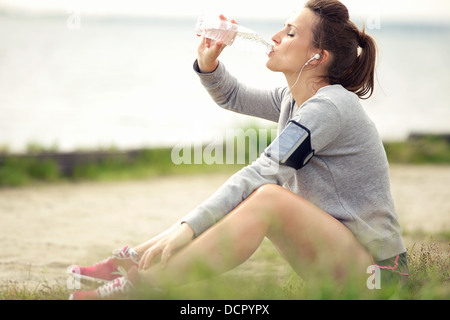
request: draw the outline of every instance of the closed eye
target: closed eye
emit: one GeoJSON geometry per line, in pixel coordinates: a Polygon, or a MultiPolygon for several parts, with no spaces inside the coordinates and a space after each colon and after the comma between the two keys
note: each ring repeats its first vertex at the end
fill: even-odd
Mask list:
{"type": "Polygon", "coordinates": [[[286,28],[288,32],[287,35],[289,37],[294,37],[295,35],[295,29],[297,29],[294,25],[290,24],[285,24],[285,28],[286,28]]]}

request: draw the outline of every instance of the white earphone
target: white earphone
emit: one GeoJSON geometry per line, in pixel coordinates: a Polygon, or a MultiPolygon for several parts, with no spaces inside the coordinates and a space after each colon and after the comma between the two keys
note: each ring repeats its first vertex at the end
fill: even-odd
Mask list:
{"type": "Polygon", "coordinates": [[[316,54],[310,59],[306,62],[306,65],[308,65],[311,61],[315,59],[318,60],[319,60],[321,56],[319,55],[321,54],[316,53],[318,54],[316,54]]]}
{"type": "Polygon", "coordinates": [[[303,70],[311,61],[315,60],[319,60],[321,57],[319,53],[316,53],[313,57],[306,62],[301,69],[296,81],[293,86],[289,88],[289,90],[293,90],[291,89],[294,88],[298,82],[298,81],[303,70]]]}

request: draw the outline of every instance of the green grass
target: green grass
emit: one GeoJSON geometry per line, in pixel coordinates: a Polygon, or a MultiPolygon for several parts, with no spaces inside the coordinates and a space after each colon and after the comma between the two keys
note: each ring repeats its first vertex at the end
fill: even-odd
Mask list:
{"type": "MultiPolygon", "coordinates": [[[[448,246],[448,239],[437,241],[427,237],[408,249],[408,254],[410,277],[408,285],[400,289],[396,287],[383,287],[379,290],[370,290],[360,284],[350,285],[343,289],[336,286],[332,281],[322,278],[316,281],[304,281],[292,271],[288,265],[278,254],[269,242],[265,241],[251,259],[234,270],[222,275],[193,283],[180,286],[174,286],[164,292],[141,289],[132,295],[130,299],[175,300],[321,300],[358,300],[362,299],[387,300],[448,300],[450,296],[450,257],[448,248],[443,249],[442,246],[448,246]]],[[[50,286],[43,280],[40,284],[31,287],[24,284],[9,282],[0,287],[0,300],[63,300],[67,299],[71,291],[67,289],[65,283],[50,286]]],[[[200,268],[201,278],[209,271],[200,268]]],[[[95,288],[84,284],[83,288],[95,288]]]]}
{"type": "Polygon", "coordinates": [[[192,284],[173,288],[166,292],[144,292],[133,298],[152,299],[228,299],[261,300],[333,300],[378,299],[382,300],[391,299],[426,300],[448,300],[450,296],[450,256],[448,251],[443,251],[436,242],[430,242],[410,248],[408,254],[409,266],[411,275],[407,286],[403,288],[382,286],[381,290],[368,290],[364,283],[350,283],[343,288],[337,285],[333,280],[322,276],[318,279],[301,279],[277,253],[270,243],[265,243],[257,252],[251,261],[224,275],[192,284]]]}
{"type": "MultiPolygon", "coordinates": [[[[33,143],[29,145],[27,154],[21,156],[7,153],[8,147],[3,147],[0,152],[0,186],[22,186],[34,183],[66,181],[99,180],[119,180],[143,178],[163,175],[214,172],[220,171],[227,172],[233,172],[254,160],[249,150],[250,138],[245,139],[245,164],[207,164],[204,160],[199,164],[194,164],[194,149],[191,150],[191,164],[174,164],[172,160],[172,148],[141,149],[132,156],[118,152],[117,148],[112,147],[101,150],[105,156],[99,158],[91,157],[87,151],[85,160],[74,165],[68,173],[60,169],[54,155],[58,147],[52,146],[46,148],[33,143]]],[[[408,140],[403,142],[385,142],[384,146],[390,163],[415,164],[450,164],[450,144],[446,139],[436,136],[425,136],[420,138],[408,140]]],[[[273,138],[268,135],[267,144],[273,138]]],[[[236,149],[237,145],[235,142],[235,163],[236,163],[236,149]]],[[[225,159],[226,151],[224,146],[223,154],[225,159]]],[[[260,145],[256,148],[261,151],[260,145]]]]}
{"type": "Polygon", "coordinates": [[[24,283],[9,282],[0,287],[0,300],[67,300],[70,294],[67,288],[63,285],[56,285],[52,286],[48,285],[44,280],[42,283],[37,284],[32,287],[24,283]]]}
{"type": "Polygon", "coordinates": [[[426,135],[419,138],[411,139],[401,142],[385,142],[384,146],[390,163],[417,164],[450,164],[450,142],[446,139],[442,137],[433,135],[426,135]]]}
{"type": "Polygon", "coordinates": [[[22,156],[14,155],[3,156],[0,160],[0,186],[17,187],[38,183],[42,183],[68,181],[92,181],[121,180],[145,178],[167,175],[215,172],[228,172],[235,171],[243,166],[242,165],[194,164],[184,164],[176,165],[172,163],[171,156],[171,149],[144,149],[139,151],[137,155],[130,157],[125,154],[113,153],[100,159],[88,160],[74,166],[69,173],[64,173],[58,167],[58,163],[50,156],[33,157],[33,155],[22,156]]]}

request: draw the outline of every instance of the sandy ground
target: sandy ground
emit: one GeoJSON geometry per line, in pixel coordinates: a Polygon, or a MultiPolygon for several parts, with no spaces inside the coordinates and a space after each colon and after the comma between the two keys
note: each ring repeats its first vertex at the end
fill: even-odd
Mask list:
{"type": "MultiPolygon", "coordinates": [[[[113,249],[120,248],[127,244],[134,245],[147,239],[169,226],[212,194],[230,176],[223,174],[209,174],[193,176],[176,176],[124,182],[68,183],[6,189],[0,189],[0,285],[14,282],[19,284],[32,285],[46,281],[51,285],[55,282],[65,285],[68,279],[65,271],[68,265],[75,263],[90,264],[109,255],[113,249]]],[[[400,220],[404,230],[410,232],[418,230],[431,233],[450,230],[450,166],[396,166],[391,166],[392,190],[400,220]]]]}

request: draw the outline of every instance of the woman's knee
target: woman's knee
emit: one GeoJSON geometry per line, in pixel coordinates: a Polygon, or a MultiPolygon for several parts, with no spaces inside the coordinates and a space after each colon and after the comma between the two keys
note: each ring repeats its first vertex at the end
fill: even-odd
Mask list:
{"type": "Polygon", "coordinates": [[[264,208],[264,213],[268,213],[271,215],[279,215],[285,209],[286,205],[295,200],[297,204],[299,200],[304,200],[304,199],[281,186],[273,184],[269,184],[259,187],[254,193],[255,200],[264,208]]]}
{"type": "Polygon", "coordinates": [[[280,195],[283,190],[288,191],[280,186],[272,184],[267,184],[260,187],[254,191],[253,196],[255,200],[259,202],[268,208],[274,208],[277,204],[279,200],[280,195]]]}
{"type": "Polygon", "coordinates": [[[266,211],[261,209],[268,209],[272,208],[276,205],[279,192],[278,188],[281,188],[276,185],[267,184],[260,187],[255,190],[243,203],[244,205],[249,206],[255,209],[259,212],[266,211]]]}
{"type": "Polygon", "coordinates": [[[298,195],[293,193],[287,189],[281,186],[273,184],[267,184],[260,187],[254,192],[255,196],[259,198],[260,200],[265,202],[273,206],[278,206],[286,201],[295,198],[296,201],[301,200],[305,200],[298,195]]]}
{"type": "Polygon", "coordinates": [[[259,196],[259,197],[266,198],[266,197],[273,198],[279,195],[281,192],[286,191],[288,190],[278,185],[272,184],[267,184],[265,185],[264,185],[255,190],[255,194],[259,196]]]}

